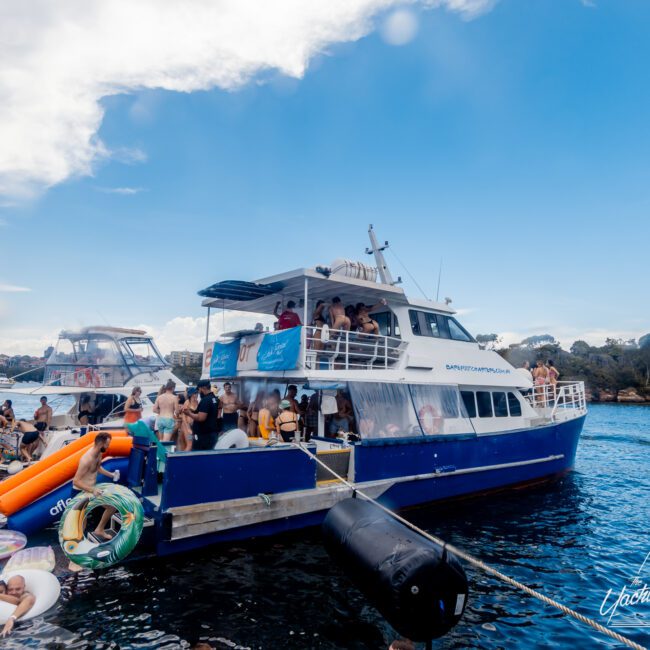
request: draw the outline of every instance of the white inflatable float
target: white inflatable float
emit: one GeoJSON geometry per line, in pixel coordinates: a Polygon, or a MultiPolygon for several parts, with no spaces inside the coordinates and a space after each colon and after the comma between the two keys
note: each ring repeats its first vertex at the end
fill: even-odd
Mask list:
{"type": "MultiPolygon", "coordinates": [[[[0,577],[5,583],[14,576],[20,575],[25,579],[26,587],[26,591],[35,596],[35,604],[28,612],[19,619],[19,622],[31,619],[44,613],[54,606],[58,600],[60,595],[60,585],[58,580],[53,574],[46,571],[31,569],[26,569],[19,571],[15,571],[3,573],[0,577]]],[[[4,624],[16,609],[15,605],[0,600],[0,624],[4,624]]]]}
{"type": "Polygon", "coordinates": [[[220,436],[214,448],[215,449],[229,449],[238,448],[236,449],[247,448],[249,445],[248,434],[240,429],[234,429],[229,431],[228,431],[220,436]]]}
{"type": "Polygon", "coordinates": [[[52,547],[49,546],[45,547],[32,547],[21,550],[12,555],[5,566],[3,571],[6,573],[11,572],[19,572],[22,570],[30,570],[34,569],[52,572],[55,566],[55,556],[52,547]]]}

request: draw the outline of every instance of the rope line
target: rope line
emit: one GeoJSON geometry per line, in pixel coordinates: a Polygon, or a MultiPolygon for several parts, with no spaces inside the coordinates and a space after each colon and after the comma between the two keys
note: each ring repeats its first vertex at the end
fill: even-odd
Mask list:
{"type": "Polygon", "coordinates": [[[420,535],[441,546],[473,566],[541,601],[556,608],[563,613],[591,627],[595,630],[635,650],[647,650],[647,648],[589,618],[536,590],[490,566],[481,560],[469,554],[420,528],[383,505],[365,493],[353,484],[338,474],[311,452],[301,443],[293,443],[341,482],[353,490],[353,494],[368,500],[384,512],[420,535]]]}

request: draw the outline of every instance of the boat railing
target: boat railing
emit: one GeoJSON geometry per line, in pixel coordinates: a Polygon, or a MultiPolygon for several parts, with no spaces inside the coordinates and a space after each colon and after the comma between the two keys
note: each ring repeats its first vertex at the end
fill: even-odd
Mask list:
{"type": "Polygon", "coordinates": [[[336,330],[318,327],[305,327],[303,331],[303,364],[305,368],[310,370],[387,369],[397,365],[407,345],[402,339],[395,337],[343,330],[336,330]]]}
{"type": "Polygon", "coordinates": [[[535,385],[525,396],[532,407],[548,416],[552,419],[556,419],[561,412],[574,411],[580,413],[586,412],[586,396],[584,382],[580,381],[573,382],[569,381],[561,381],[554,384],[535,385]]]}

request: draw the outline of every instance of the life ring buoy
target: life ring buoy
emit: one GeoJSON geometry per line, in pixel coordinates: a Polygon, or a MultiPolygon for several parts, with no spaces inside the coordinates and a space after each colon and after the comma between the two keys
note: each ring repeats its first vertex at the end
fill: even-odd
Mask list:
{"type": "Polygon", "coordinates": [[[240,449],[249,447],[249,442],[248,435],[240,429],[233,429],[220,436],[215,446],[215,449],[234,449],[232,448],[240,449]]]}
{"type": "Polygon", "coordinates": [[[418,418],[423,431],[428,435],[434,435],[440,433],[443,418],[441,417],[439,412],[432,405],[423,405],[418,412],[418,418]]]}
{"type": "Polygon", "coordinates": [[[96,487],[101,491],[98,496],[85,492],[80,493],[71,500],[63,514],[59,526],[59,541],[65,555],[76,564],[90,569],[107,568],[127,557],[136,545],[141,535],[144,521],[144,513],[141,503],[133,492],[124,486],[112,484],[101,484],[96,487]],[[86,536],[85,529],[87,514],[94,509],[107,506],[113,506],[122,519],[119,531],[110,541],[98,542],[86,536]]]}
{"type": "MultiPolygon", "coordinates": [[[[29,611],[20,617],[19,621],[29,620],[44,613],[52,607],[59,599],[61,590],[59,581],[51,572],[35,569],[25,569],[17,571],[5,572],[1,575],[0,579],[6,582],[13,577],[19,575],[24,578],[27,591],[35,597],[35,603],[29,611]]],[[[0,624],[4,624],[16,609],[15,605],[0,600],[0,624]]]]}
{"type": "Polygon", "coordinates": [[[93,380],[92,371],[90,368],[80,368],[75,370],[74,377],[75,385],[82,387],[86,387],[92,384],[93,380]]]}

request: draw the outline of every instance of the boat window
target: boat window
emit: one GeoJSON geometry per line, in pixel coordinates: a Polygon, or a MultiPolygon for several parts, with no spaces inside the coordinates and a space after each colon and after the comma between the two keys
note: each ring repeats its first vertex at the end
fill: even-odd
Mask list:
{"type": "Polygon", "coordinates": [[[424,312],[424,317],[426,325],[426,335],[431,336],[437,338],[441,338],[441,332],[438,323],[437,315],[432,313],[428,313],[424,312]]]}
{"type": "Polygon", "coordinates": [[[350,382],[349,387],[360,436],[364,439],[394,438],[409,437],[422,434],[407,384],[392,384],[368,382],[350,382]]]}
{"type": "Polygon", "coordinates": [[[121,340],[122,349],[127,363],[134,363],[138,366],[164,366],[165,364],[151,340],[139,338],[137,339],[125,339],[121,340]]]}
{"type": "Polygon", "coordinates": [[[453,318],[447,316],[447,322],[449,329],[450,338],[457,341],[474,342],[473,337],[453,318]]]}
{"type": "Polygon", "coordinates": [[[509,391],[507,395],[508,399],[508,403],[510,416],[514,417],[518,417],[522,415],[521,405],[516,395],[509,391]]]}
{"type": "Polygon", "coordinates": [[[464,405],[469,418],[475,418],[477,414],[476,406],[475,395],[473,391],[461,391],[461,396],[463,400],[464,405]]]}
{"type": "Polygon", "coordinates": [[[508,411],[506,399],[506,394],[503,392],[493,392],[492,394],[494,409],[494,413],[495,417],[508,417],[508,411]]]}
{"type": "Polygon", "coordinates": [[[380,335],[392,337],[400,337],[397,319],[391,311],[384,311],[377,313],[373,312],[372,318],[376,320],[379,326],[380,335]]]}
{"type": "Polygon", "coordinates": [[[477,400],[478,414],[481,418],[493,416],[492,407],[492,401],[490,392],[482,391],[477,391],[476,396],[477,400]]]}
{"type": "Polygon", "coordinates": [[[409,310],[409,316],[411,325],[412,333],[419,336],[421,335],[421,331],[418,312],[414,310],[409,310]]]}

